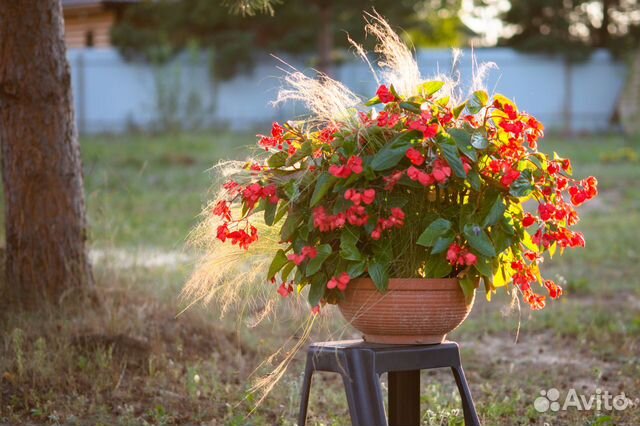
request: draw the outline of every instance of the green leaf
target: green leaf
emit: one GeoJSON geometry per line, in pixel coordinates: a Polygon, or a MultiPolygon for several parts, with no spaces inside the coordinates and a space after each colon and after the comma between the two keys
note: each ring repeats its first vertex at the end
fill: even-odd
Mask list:
{"type": "Polygon", "coordinates": [[[274,223],[278,203],[273,203],[268,200],[266,200],[264,216],[264,220],[266,225],[271,227],[274,223]]]}
{"type": "Polygon", "coordinates": [[[471,188],[475,190],[476,191],[481,191],[482,181],[480,176],[476,170],[472,169],[473,170],[470,170],[468,174],[468,178],[471,188]]]}
{"type": "Polygon", "coordinates": [[[292,262],[288,262],[281,272],[281,277],[284,283],[284,281],[286,281],[289,275],[293,269],[296,265],[292,262]]]}
{"type": "Polygon", "coordinates": [[[317,249],[317,256],[309,261],[306,268],[306,276],[311,276],[320,270],[325,260],[330,256],[332,252],[332,247],[328,244],[321,244],[317,249]]]}
{"type": "Polygon", "coordinates": [[[321,174],[317,180],[315,188],[310,200],[310,207],[313,207],[319,203],[328,192],[338,179],[326,172],[321,174]]]}
{"type": "Polygon", "coordinates": [[[493,276],[493,274],[492,259],[482,256],[478,256],[477,262],[475,266],[475,267],[481,275],[489,277],[493,276]]]}
{"type": "Polygon", "coordinates": [[[514,236],[516,235],[514,226],[513,221],[512,219],[508,218],[504,216],[500,219],[499,224],[500,228],[504,230],[507,234],[507,235],[514,236]]]}
{"type": "Polygon", "coordinates": [[[377,95],[367,101],[364,105],[367,106],[372,106],[381,103],[381,102],[378,96],[377,95]]]}
{"type": "Polygon", "coordinates": [[[356,261],[360,261],[363,257],[356,245],[359,239],[358,236],[351,227],[347,227],[347,228],[343,230],[341,234],[340,255],[343,259],[356,261]]]}
{"type": "Polygon", "coordinates": [[[367,265],[366,261],[359,261],[361,262],[354,263],[350,263],[346,270],[346,271],[352,279],[359,277],[365,272],[367,265]]]}
{"type": "Polygon", "coordinates": [[[526,158],[540,170],[544,170],[543,165],[541,161],[538,157],[534,155],[530,155],[530,156],[526,158]]]}
{"type": "Polygon", "coordinates": [[[474,296],[475,289],[478,282],[477,278],[472,275],[468,274],[459,280],[459,283],[464,294],[466,302],[470,303],[474,296]]]}
{"type": "Polygon", "coordinates": [[[533,187],[532,176],[530,170],[523,170],[518,179],[512,183],[509,193],[516,197],[524,197],[529,195],[533,191],[533,187]]]}
{"type": "Polygon", "coordinates": [[[382,292],[386,291],[388,285],[389,277],[388,272],[386,268],[382,263],[375,262],[370,264],[368,270],[369,275],[374,283],[377,289],[382,292]]]}
{"type": "Polygon", "coordinates": [[[448,220],[440,218],[432,222],[423,232],[418,238],[416,242],[418,244],[426,247],[430,247],[434,245],[437,239],[442,236],[450,230],[453,224],[448,220]]]}
{"type": "Polygon", "coordinates": [[[501,227],[495,227],[492,231],[492,236],[494,243],[494,248],[497,253],[501,253],[513,244],[513,240],[511,236],[506,233],[501,227]]]}
{"type": "Polygon", "coordinates": [[[489,143],[488,139],[481,133],[479,132],[475,132],[471,135],[471,139],[470,142],[473,147],[479,150],[481,150],[486,149],[489,143]]]}
{"type": "Polygon", "coordinates": [[[439,146],[440,150],[450,166],[453,170],[456,175],[461,178],[466,178],[467,175],[465,170],[461,159],[459,153],[457,146],[452,144],[446,143],[440,143],[439,146]]]}
{"type": "Polygon", "coordinates": [[[463,111],[467,104],[467,102],[466,101],[457,106],[458,107],[453,108],[452,112],[454,116],[456,119],[459,118],[460,115],[462,111],[463,111]]]}
{"type": "Polygon", "coordinates": [[[399,93],[398,93],[393,84],[391,84],[389,88],[390,93],[397,99],[401,98],[400,97],[399,93]]]}
{"type": "Polygon", "coordinates": [[[438,238],[434,244],[431,253],[433,255],[442,253],[446,251],[450,247],[454,240],[454,235],[445,235],[445,236],[438,238]]]}
{"type": "Polygon", "coordinates": [[[443,87],[445,83],[441,81],[430,81],[423,83],[418,86],[419,92],[426,98],[430,97],[437,92],[443,87]]]}
{"type": "Polygon", "coordinates": [[[317,274],[311,278],[310,287],[308,297],[309,304],[313,307],[317,306],[320,302],[325,292],[327,281],[325,274],[317,274]]]}
{"type": "Polygon", "coordinates": [[[414,113],[419,114],[422,112],[419,104],[412,102],[402,102],[398,105],[402,108],[406,110],[414,113]]]}
{"type": "Polygon", "coordinates": [[[486,233],[479,225],[475,224],[466,224],[464,227],[463,232],[468,241],[470,246],[475,249],[478,253],[485,256],[492,257],[496,256],[495,249],[491,241],[486,233]]]}
{"type": "Polygon", "coordinates": [[[473,223],[477,214],[477,209],[475,203],[467,203],[457,208],[459,210],[458,217],[459,220],[458,225],[458,229],[463,229],[467,223],[473,223]]]}
{"type": "Polygon", "coordinates": [[[281,152],[276,152],[275,154],[271,155],[267,161],[267,164],[272,168],[278,168],[284,166],[285,166],[287,158],[288,158],[288,153],[284,151],[279,151],[281,152]]]}
{"type": "Polygon", "coordinates": [[[310,141],[305,141],[295,153],[290,157],[286,160],[285,165],[289,166],[294,164],[306,157],[312,154],[312,145],[310,141]]]}
{"type": "Polygon", "coordinates": [[[372,245],[373,256],[377,262],[389,264],[394,258],[392,247],[388,242],[384,241],[378,241],[372,245]]]}
{"type": "Polygon", "coordinates": [[[477,114],[483,107],[487,105],[489,98],[487,92],[482,90],[480,90],[473,93],[467,104],[468,111],[472,114],[477,114]]]}
{"type": "Polygon", "coordinates": [[[269,267],[267,279],[271,279],[275,277],[275,276],[284,266],[288,262],[289,262],[285,253],[284,250],[280,249],[276,253],[269,267]]]}
{"type": "Polygon", "coordinates": [[[272,225],[278,223],[287,212],[289,208],[289,203],[285,201],[287,200],[282,200],[278,205],[277,211],[274,218],[272,225]]]}
{"type": "Polygon", "coordinates": [[[282,226],[281,231],[281,237],[282,241],[289,241],[293,240],[293,237],[298,229],[298,227],[303,218],[301,212],[294,210],[290,210],[288,215],[285,221],[282,226]]]}
{"type": "Polygon", "coordinates": [[[418,131],[410,131],[401,134],[390,143],[386,145],[374,156],[370,166],[375,171],[382,171],[396,166],[404,157],[407,151],[411,146],[411,140],[419,138],[420,134],[418,131]]]}
{"type": "Polygon", "coordinates": [[[477,154],[472,145],[471,142],[472,135],[464,130],[460,129],[449,129],[449,133],[462,153],[475,162],[477,159],[477,154]]]}
{"type": "Polygon", "coordinates": [[[299,191],[298,184],[296,180],[289,180],[288,182],[283,185],[281,185],[281,188],[284,193],[288,199],[288,200],[292,201],[296,199],[299,195],[299,191]]]}
{"type": "Polygon", "coordinates": [[[498,222],[498,221],[504,214],[506,207],[502,198],[499,193],[483,221],[481,226],[485,227],[493,225],[498,222]]]}
{"type": "Polygon", "coordinates": [[[443,97],[437,100],[436,103],[437,104],[441,106],[446,108],[448,105],[451,99],[450,96],[445,96],[447,97],[443,97]]]}
{"type": "Polygon", "coordinates": [[[444,256],[431,256],[425,266],[425,273],[427,278],[440,278],[448,276],[452,272],[452,267],[449,263],[444,256]]]}

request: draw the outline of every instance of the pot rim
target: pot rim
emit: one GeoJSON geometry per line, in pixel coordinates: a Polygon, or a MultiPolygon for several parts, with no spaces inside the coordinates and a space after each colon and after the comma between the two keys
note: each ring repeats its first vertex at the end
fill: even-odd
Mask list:
{"type": "MultiPolygon", "coordinates": [[[[397,291],[461,291],[458,278],[389,278],[388,290],[397,291]]],[[[367,290],[378,291],[371,278],[357,278],[349,282],[348,289],[359,290],[367,290]]]]}

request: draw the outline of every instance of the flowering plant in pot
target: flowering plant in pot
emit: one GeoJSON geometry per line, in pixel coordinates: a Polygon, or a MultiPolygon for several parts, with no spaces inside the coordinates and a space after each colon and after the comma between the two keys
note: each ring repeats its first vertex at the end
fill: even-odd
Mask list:
{"type": "Polygon", "coordinates": [[[314,314],[325,304],[338,304],[344,316],[372,342],[429,343],[442,341],[447,332],[459,325],[470,311],[476,289],[482,284],[488,298],[501,287],[517,293],[533,310],[544,308],[547,298],[556,299],[562,295],[561,287],[541,276],[539,267],[545,253],[585,246],[583,235],[570,229],[579,221],[575,207],[597,195],[595,178],[573,179],[570,160],[538,150],[544,125],[504,96],[477,89],[462,97],[455,79],[445,76],[422,80],[410,52],[382,20],[376,20],[367,27],[384,41],[378,50],[383,54],[387,80],[380,82],[374,97],[364,101],[330,78],[310,79],[297,72],[286,77],[292,88],[281,91],[281,98],[305,101],[312,113],[306,120],[273,123],[270,132],[257,140],[264,158],[248,161],[226,176],[221,191],[209,207],[205,231],[210,239],[246,250],[259,243],[263,233],[273,254],[265,265],[266,279],[282,297],[305,293],[314,314]]]}

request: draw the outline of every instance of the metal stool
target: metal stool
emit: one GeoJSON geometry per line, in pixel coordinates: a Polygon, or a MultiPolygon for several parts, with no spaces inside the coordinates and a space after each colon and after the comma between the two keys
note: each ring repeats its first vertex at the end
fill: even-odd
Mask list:
{"type": "Polygon", "coordinates": [[[462,367],[457,343],[452,342],[430,345],[388,345],[367,343],[359,340],[314,343],[308,348],[307,359],[301,393],[301,402],[298,422],[299,426],[305,426],[311,381],[314,371],[325,371],[339,373],[342,377],[345,388],[352,425],[358,426],[418,426],[420,421],[420,370],[447,367],[452,369],[461,397],[466,425],[480,426],[479,421],[462,367]],[[384,404],[380,381],[380,374],[388,372],[389,396],[389,420],[388,424],[384,410],[384,404]]]}

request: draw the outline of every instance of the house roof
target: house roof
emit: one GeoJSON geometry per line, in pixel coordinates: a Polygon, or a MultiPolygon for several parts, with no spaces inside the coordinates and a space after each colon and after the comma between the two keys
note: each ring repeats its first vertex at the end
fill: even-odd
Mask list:
{"type": "Polygon", "coordinates": [[[69,8],[87,6],[102,5],[100,4],[106,5],[127,4],[131,3],[135,3],[139,0],[62,0],[62,6],[65,8],[69,8]]]}

